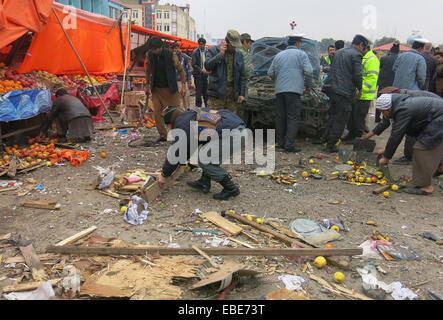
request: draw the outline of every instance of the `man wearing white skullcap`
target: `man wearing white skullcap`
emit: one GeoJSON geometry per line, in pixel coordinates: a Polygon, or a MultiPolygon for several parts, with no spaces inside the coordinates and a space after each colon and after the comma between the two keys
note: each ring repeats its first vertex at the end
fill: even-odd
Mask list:
{"type": "Polygon", "coordinates": [[[389,126],[392,119],[392,132],[385,149],[379,151],[378,154],[382,156],[380,160],[380,165],[387,165],[392,158],[405,135],[407,134],[417,139],[414,149],[413,158],[413,178],[414,188],[405,189],[404,192],[417,195],[426,195],[431,194],[435,191],[432,185],[432,175],[437,176],[443,173],[443,99],[426,97],[411,97],[405,94],[383,94],[377,99],[376,108],[380,110],[384,117],[383,122],[371,133],[379,135],[389,126]]]}

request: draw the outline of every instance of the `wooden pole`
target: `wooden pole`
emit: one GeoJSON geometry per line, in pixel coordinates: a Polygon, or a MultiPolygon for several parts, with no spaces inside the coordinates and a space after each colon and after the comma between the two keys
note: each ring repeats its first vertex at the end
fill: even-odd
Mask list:
{"type": "Polygon", "coordinates": [[[112,123],[114,123],[114,119],[113,118],[101,97],[97,89],[92,81],[91,77],[78,53],[68,35],[59,17],[54,8],[52,8],[52,10],[56,17],[65,35],[70,45],[78,59],[84,70],[91,84],[103,107],[105,108],[106,112],[109,116],[112,123]]]}
{"type": "MultiPolygon", "coordinates": [[[[212,256],[326,256],[347,256],[362,255],[363,248],[351,249],[348,248],[344,249],[333,248],[329,249],[323,248],[306,248],[302,249],[286,248],[267,248],[263,249],[259,248],[254,249],[248,248],[204,248],[205,255],[212,256]]],[[[173,255],[201,255],[193,248],[179,248],[157,247],[92,247],[70,246],[51,246],[46,249],[47,253],[69,254],[78,255],[118,255],[136,256],[148,254],[173,255]]]]}
{"type": "Polygon", "coordinates": [[[126,82],[127,66],[126,68],[127,62],[128,52],[131,42],[130,43],[131,35],[132,15],[132,9],[130,9],[129,12],[128,31],[128,36],[126,46],[126,51],[124,59],[124,71],[122,88],[121,101],[121,105],[123,105],[124,96],[126,84],[126,82]]]}

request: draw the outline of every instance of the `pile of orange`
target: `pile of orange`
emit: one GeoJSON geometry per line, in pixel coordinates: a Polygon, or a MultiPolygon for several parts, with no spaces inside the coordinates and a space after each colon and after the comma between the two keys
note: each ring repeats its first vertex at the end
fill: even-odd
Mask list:
{"type": "Polygon", "coordinates": [[[18,145],[13,145],[15,146],[5,148],[5,154],[0,161],[0,166],[8,164],[12,156],[19,158],[19,163],[18,168],[21,169],[25,168],[29,166],[35,165],[45,160],[51,160],[51,156],[57,155],[58,153],[55,149],[54,142],[47,145],[42,145],[35,143],[28,148],[19,149],[18,145]]]}
{"type": "Polygon", "coordinates": [[[141,121],[142,125],[145,125],[146,128],[150,129],[155,127],[156,126],[156,122],[152,119],[148,117],[146,117],[141,121]]]}
{"type": "Polygon", "coordinates": [[[18,90],[22,90],[23,88],[23,87],[20,81],[7,80],[4,80],[0,81],[0,94],[2,94],[6,93],[10,91],[18,90]]]}
{"type": "Polygon", "coordinates": [[[108,81],[107,79],[101,76],[94,76],[94,79],[100,84],[107,83],[108,81]]]}

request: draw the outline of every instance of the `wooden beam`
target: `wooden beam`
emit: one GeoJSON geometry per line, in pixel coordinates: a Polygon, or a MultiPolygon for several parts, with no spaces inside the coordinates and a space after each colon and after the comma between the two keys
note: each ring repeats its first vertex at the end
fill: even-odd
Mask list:
{"type": "Polygon", "coordinates": [[[23,207],[34,208],[41,209],[54,210],[58,210],[62,207],[61,206],[59,203],[55,202],[33,201],[29,201],[22,204],[23,207]]]}
{"type": "MultiPolygon", "coordinates": [[[[42,261],[46,261],[50,260],[59,259],[60,257],[59,255],[51,254],[39,254],[41,255],[37,255],[39,260],[42,261]]],[[[24,263],[26,262],[24,257],[20,256],[16,256],[18,257],[12,257],[5,260],[5,264],[20,263],[24,263]]]]}
{"type": "Polygon", "coordinates": [[[12,234],[10,233],[7,234],[2,236],[0,236],[0,241],[6,240],[10,239],[10,238],[12,234]]]}
{"type": "MultiPolygon", "coordinates": [[[[363,248],[348,249],[304,248],[306,249],[279,248],[252,249],[248,248],[205,248],[205,254],[213,256],[326,256],[347,256],[362,255],[363,248]]],[[[50,253],[84,255],[135,255],[156,254],[165,255],[198,255],[199,253],[193,248],[179,248],[157,247],[102,247],[54,246],[49,246],[46,251],[50,253]]]]}
{"type": "Polygon", "coordinates": [[[56,244],[57,247],[64,246],[74,243],[80,239],[88,235],[97,229],[97,227],[95,226],[93,226],[76,234],[56,244]]]}

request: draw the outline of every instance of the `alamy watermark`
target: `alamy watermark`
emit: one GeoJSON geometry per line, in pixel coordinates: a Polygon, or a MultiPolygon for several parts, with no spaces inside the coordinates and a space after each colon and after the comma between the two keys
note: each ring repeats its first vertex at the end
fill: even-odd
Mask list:
{"type": "Polygon", "coordinates": [[[245,128],[239,128],[231,130],[227,129],[222,130],[221,135],[215,129],[205,128],[199,128],[198,122],[192,121],[190,124],[190,134],[181,129],[174,129],[168,132],[168,141],[176,142],[169,148],[167,156],[168,162],[174,165],[179,164],[186,165],[189,159],[190,164],[198,166],[230,164],[239,165],[243,164],[248,165],[257,165],[257,172],[263,171],[271,175],[275,169],[275,130],[266,130],[266,148],[265,145],[265,130],[260,129],[255,131],[245,128]]]}
{"type": "Polygon", "coordinates": [[[377,8],[373,5],[367,5],[363,7],[363,12],[364,16],[363,21],[363,28],[366,30],[376,30],[377,28],[377,8]]]}

